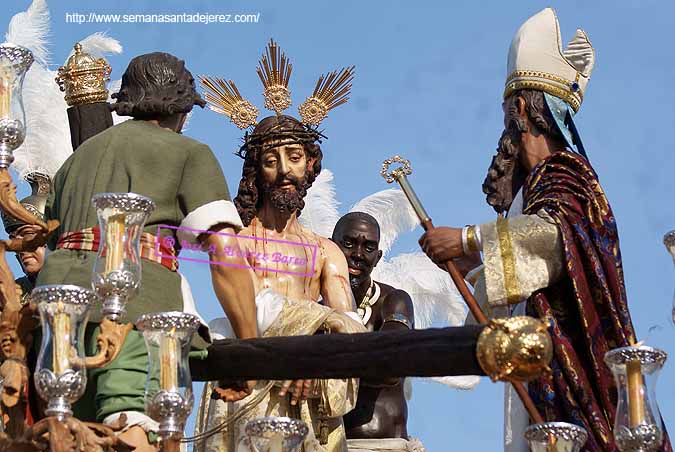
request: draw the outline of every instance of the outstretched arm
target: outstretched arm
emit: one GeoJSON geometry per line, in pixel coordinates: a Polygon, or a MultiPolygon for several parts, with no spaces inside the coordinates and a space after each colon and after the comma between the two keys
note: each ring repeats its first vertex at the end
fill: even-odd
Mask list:
{"type": "Polygon", "coordinates": [[[327,306],[334,309],[339,312],[356,311],[356,307],[349,281],[348,266],[344,255],[335,243],[327,239],[321,238],[321,245],[325,258],[321,274],[321,295],[324,301],[327,306]]]}
{"type": "Polygon", "coordinates": [[[255,305],[253,284],[242,253],[239,253],[239,246],[234,229],[228,225],[215,225],[211,230],[225,233],[228,235],[214,234],[202,234],[199,241],[209,249],[210,268],[214,290],[219,301],[238,338],[244,339],[257,337],[256,309],[255,305]],[[226,246],[235,252],[230,255],[225,253],[226,246]],[[224,265],[216,262],[223,262],[225,255],[227,263],[232,265],[224,265]]]}

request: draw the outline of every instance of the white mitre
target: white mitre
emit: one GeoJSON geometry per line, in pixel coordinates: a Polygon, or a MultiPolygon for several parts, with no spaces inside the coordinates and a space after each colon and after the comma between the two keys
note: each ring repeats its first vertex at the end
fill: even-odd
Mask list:
{"type": "Polygon", "coordinates": [[[532,89],[542,91],[561,99],[570,105],[576,113],[579,109],[595,62],[595,53],[591,43],[584,31],[579,28],[567,46],[563,50],[558,21],[554,9],[546,8],[526,21],[517,32],[511,44],[508,58],[507,75],[504,98],[519,89],[532,89]]]}

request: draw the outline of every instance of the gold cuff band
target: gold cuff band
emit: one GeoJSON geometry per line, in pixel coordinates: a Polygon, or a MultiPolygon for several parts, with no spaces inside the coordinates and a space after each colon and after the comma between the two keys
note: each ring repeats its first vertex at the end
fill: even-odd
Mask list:
{"type": "Polygon", "coordinates": [[[467,227],[467,245],[468,249],[472,252],[476,252],[480,251],[476,237],[475,226],[472,225],[467,227]]]}

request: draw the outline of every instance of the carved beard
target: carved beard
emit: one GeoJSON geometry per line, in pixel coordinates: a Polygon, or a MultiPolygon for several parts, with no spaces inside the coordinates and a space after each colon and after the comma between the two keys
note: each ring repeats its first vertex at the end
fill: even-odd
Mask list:
{"type": "Polygon", "coordinates": [[[309,175],[306,173],[301,180],[290,174],[278,177],[276,181],[272,183],[262,182],[261,190],[263,194],[279,212],[284,213],[286,212],[291,213],[295,211],[301,211],[304,206],[304,198],[307,192],[308,186],[307,180],[309,175]],[[279,188],[281,183],[291,182],[294,186],[296,190],[287,190],[279,188]]]}
{"type": "Polygon", "coordinates": [[[515,195],[524,181],[524,176],[519,161],[521,134],[528,131],[526,123],[513,112],[507,112],[511,118],[501,136],[498,143],[497,153],[493,158],[486,177],[482,187],[487,199],[487,203],[492,206],[497,213],[502,213],[508,210],[515,195]]]}

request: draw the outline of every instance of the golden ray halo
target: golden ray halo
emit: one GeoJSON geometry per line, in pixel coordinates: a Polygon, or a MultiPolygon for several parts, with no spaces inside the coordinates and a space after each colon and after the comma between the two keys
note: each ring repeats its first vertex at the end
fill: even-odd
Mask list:
{"type": "Polygon", "coordinates": [[[292,71],[292,65],[287,58],[285,54],[272,38],[268,46],[260,61],[257,69],[257,73],[264,87],[265,108],[272,110],[279,114],[291,105],[291,94],[288,88],[288,85],[292,71]]]}
{"type": "Polygon", "coordinates": [[[355,66],[343,68],[320,77],[311,96],[306,99],[304,103],[299,106],[298,110],[301,116],[303,123],[309,125],[317,127],[326,117],[329,111],[336,107],[348,102],[354,76],[355,66]]]}
{"type": "Polygon", "coordinates": [[[259,113],[258,108],[242,97],[234,82],[231,80],[227,81],[223,79],[200,76],[200,81],[205,90],[205,96],[209,109],[215,112],[228,116],[235,125],[241,129],[257,125],[257,118],[259,113]]]}

